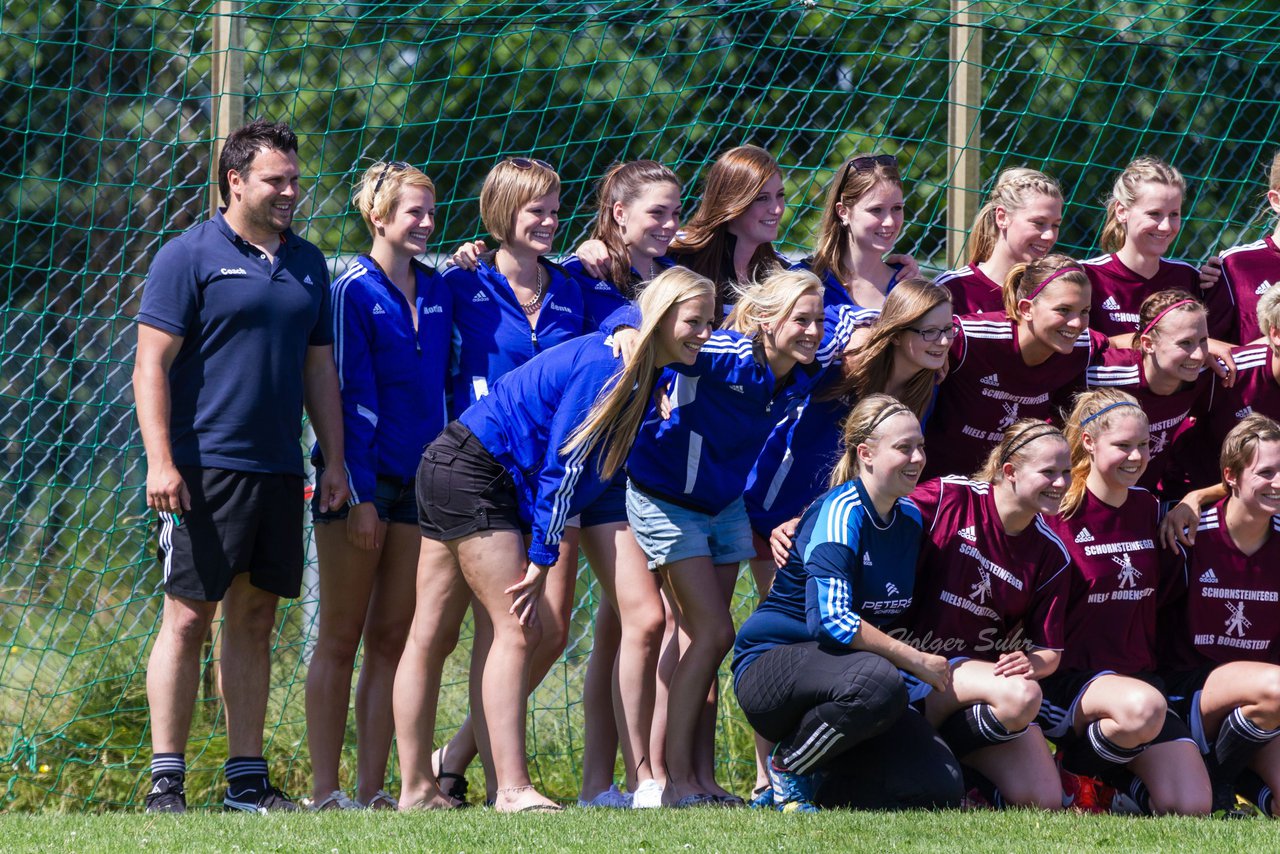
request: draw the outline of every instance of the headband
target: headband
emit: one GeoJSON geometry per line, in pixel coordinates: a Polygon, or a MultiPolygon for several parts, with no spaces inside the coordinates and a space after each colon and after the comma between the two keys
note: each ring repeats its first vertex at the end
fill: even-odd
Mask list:
{"type": "Polygon", "coordinates": [[[1049,283],[1058,278],[1072,272],[1078,272],[1078,268],[1074,267],[1064,266],[1047,277],[1038,285],[1032,291],[1025,299],[1029,301],[1033,300],[1049,283]]]}
{"type": "Polygon", "coordinates": [[[867,432],[869,438],[879,426],[890,417],[901,412],[914,413],[902,403],[898,402],[885,408],[873,422],[867,432]]]}
{"type": "Polygon", "coordinates": [[[1142,329],[1139,335],[1148,335],[1161,319],[1174,310],[1187,305],[1201,305],[1198,300],[1192,298],[1188,298],[1179,301],[1171,305],[1156,315],[1156,317],[1142,329]]]}
{"type": "Polygon", "coordinates": [[[1108,405],[1082,420],[1079,424],[1082,428],[1091,422],[1097,419],[1109,411],[1122,406],[1131,406],[1141,409],[1141,406],[1135,402],[1122,400],[1108,405]]]}
{"type": "Polygon", "coordinates": [[[1000,458],[1001,467],[1020,449],[1030,443],[1044,437],[1051,435],[1062,436],[1061,431],[1049,424],[1045,423],[1029,426],[1025,431],[1012,441],[1010,447],[1000,458]],[[1028,434],[1039,429],[1038,435],[1028,436],[1028,434]]]}

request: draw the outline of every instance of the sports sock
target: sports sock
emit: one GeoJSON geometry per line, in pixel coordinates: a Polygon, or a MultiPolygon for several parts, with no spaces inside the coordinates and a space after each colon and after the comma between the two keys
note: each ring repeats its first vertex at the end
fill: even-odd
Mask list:
{"type": "Polygon", "coordinates": [[[1236,779],[1261,748],[1280,735],[1280,729],[1269,730],[1261,728],[1244,716],[1240,707],[1236,707],[1222,722],[1214,747],[1214,757],[1217,762],[1217,778],[1225,783],[1231,783],[1236,779]]]}
{"type": "Polygon", "coordinates": [[[1101,732],[1101,721],[1095,721],[1088,725],[1082,737],[1068,737],[1058,746],[1062,756],[1063,768],[1073,773],[1102,779],[1113,767],[1126,765],[1143,752],[1146,748],[1146,744],[1133,748],[1119,747],[1101,732]]]}
{"type": "Polygon", "coordinates": [[[224,767],[224,772],[228,782],[229,793],[233,791],[239,795],[249,792],[264,792],[268,787],[268,770],[266,760],[261,757],[233,757],[228,759],[224,767]]]}
{"type": "Polygon", "coordinates": [[[183,753],[154,753],[151,762],[151,778],[153,783],[163,777],[175,777],[179,779],[184,779],[186,770],[185,757],[183,753]]]}
{"type": "Polygon", "coordinates": [[[976,750],[1009,741],[1026,731],[1025,728],[1012,733],[999,721],[990,705],[985,703],[978,703],[956,712],[943,721],[937,729],[938,733],[952,750],[956,758],[961,758],[976,750]]]}

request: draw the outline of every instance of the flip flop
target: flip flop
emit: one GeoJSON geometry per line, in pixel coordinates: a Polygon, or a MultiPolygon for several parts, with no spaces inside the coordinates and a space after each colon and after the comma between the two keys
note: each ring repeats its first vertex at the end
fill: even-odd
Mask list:
{"type": "Polygon", "coordinates": [[[334,790],[323,798],[317,801],[309,807],[312,811],[335,810],[354,810],[362,807],[340,790],[334,790]]]}
{"type": "Polygon", "coordinates": [[[536,803],[519,809],[514,812],[519,813],[558,813],[563,811],[562,807],[556,804],[536,803]]]}
{"type": "Polygon", "coordinates": [[[712,796],[715,802],[719,805],[728,808],[746,807],[746,803],[744,799],[734,795],[729,794],[725,795],[712,796]]]}
{"type": "Polygon", "coordinates": [[[718,803],[713,795],[706,793],[695,793],[680,798],[672,807],[678,809],[710,805],[718,803]]]}
{"type": "Polygon", "coordinates": [[[468,807],[472,805],[466,800],[468,792],[468,782],[463,774],[451,772],[441,772],[437,774],[437,779],[441,793],[447,797],[451,798],[458,802],[460,808],[468,807]],[[445,781],[450,781],[449,788],[445,788],[445,781]]]}

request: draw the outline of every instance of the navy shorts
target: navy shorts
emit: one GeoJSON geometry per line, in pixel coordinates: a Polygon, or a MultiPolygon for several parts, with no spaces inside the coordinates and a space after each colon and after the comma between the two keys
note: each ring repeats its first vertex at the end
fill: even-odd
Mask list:
{"type": "Polygon", "coordinates": [[[454,420],[425,449],[416,477],[416,488],[419,530],[425,538],[449,542],[479,531],[506,530],[529,533],[529,526],[521,519],[516,488],[511,475],[491,454],[465,425],[454,420]]]}
{"type": "Polygon", "coordinates": [[[288,599],[300,595],[304,559],[303,536],[303,479],[300,475],[179,466],[179,470],[191,495],[191,510],[181,515],[159,513],[157,555],[163,567],[163,588],[169,595],[201,601],[221,601],[237,575],[247,572],[254,587],[288,599]]]}
{"type": "MultiPolygon", "coordinates": [[[[387,523],[397,523],[415,525],[418,521],[417,503],[414,482],[396,477],[377,475],[373,501],[380,520],[387,523]]],[[[323,512],[319,511],[319,492],[313,494],[310,504],[313,523],[320,524],[347,519],[351,505],[345,504],[339,508],[323,512]]],[[[316,482],[319,483],[324,470],[322,466],[316,466],[316,482]]]]}

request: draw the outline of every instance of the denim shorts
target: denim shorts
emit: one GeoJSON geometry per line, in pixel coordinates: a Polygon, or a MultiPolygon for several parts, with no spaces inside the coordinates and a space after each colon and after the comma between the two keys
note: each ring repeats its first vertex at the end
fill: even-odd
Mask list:
{"type": "Polygon", "coordinates": [[[754,556],[751,530],[743,501],[740,497],[715,516],[679,506],[641,491],[628,481],[626,493],[627,516],[637,541],[647,556],[649,569],[654,570],[680,560],[696,557],[710,557],[714,565],[737,564],[754,556]]]}
{"type": "MultiPolygon", "coordinates": [[[[380,520],[387,523],[398,523],[416,525],[418,521],[417,505],[413,480],[407,480],[379,475],[376,480],[373,502],[380,520]]],[[[350,506],[345,504],[338,508],[323,512],[319,511],[319,494],[318,490],[312,495],[311,508],[313,523],[321,524],[333,521],[344,520],[348,517],[350,506]]],[[[316,482],[319,483],[324,470],[322,466],[316,468],[316,482]]]]}

